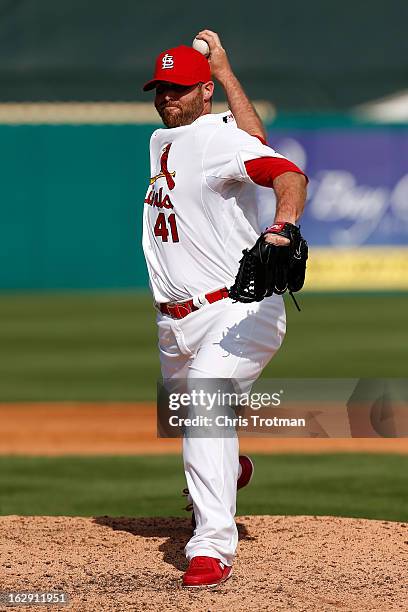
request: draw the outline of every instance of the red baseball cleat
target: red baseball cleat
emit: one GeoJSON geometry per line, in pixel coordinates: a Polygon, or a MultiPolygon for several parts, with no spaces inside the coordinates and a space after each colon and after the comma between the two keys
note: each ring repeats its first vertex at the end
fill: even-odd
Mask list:
{"type": "Polygon", "coordinates": [[[205,556],[198,556],[191,559],[189,566],[183,577],[182,585],[185,587],[213,587],[227,580],[232,575],[232,567],[224,565],[219,559],[205,556]]]}
{"type": "Polygon", "coordinates": [[[252,478],[254,471],[254,465],[252,461],[249,456],[243,455],[239,455],[239,463],[241,467],[241,474],[238,479],[237,484],[237,491],[243,488],[249,484],[252,478]]]}
{"type": "MultiPolygon", "coordinates": [[[[237,490],[241,489],[248,485],[251,481],[254,471],[254,465],[252,461],[248,456],[244,455],[239,455],[239,462],[241,469],[241,473],[237,481],[237,490]]],[[[193,530],[195,529],[196,523],[193,509],[193,505],[191,497],[189,494],[188,488],[184,488],[182,494],[187,498],[188,504],[185,508],[185,510],[192,513],[191,521],[193,530]]]]}

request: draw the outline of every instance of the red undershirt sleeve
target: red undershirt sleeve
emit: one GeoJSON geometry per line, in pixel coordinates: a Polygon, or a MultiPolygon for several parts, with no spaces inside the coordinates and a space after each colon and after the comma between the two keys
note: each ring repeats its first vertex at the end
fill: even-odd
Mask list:
{"type": "Polygon", "coordinates": [[[246,171],[253,182],[259,185],[272,188],[274,179],[286,172],[294,172],[302,174],[308,180],[304,172],[292,162],[284,158],[276,157],[263,157],[250,160],[245,162],[246,171]]]}
{"type": "Polygon", "coordinates": [[[254,135],[256,138],[260,140],[262,144],[267,145],[267,142],[262,136],[258,135],[254,135]]]}

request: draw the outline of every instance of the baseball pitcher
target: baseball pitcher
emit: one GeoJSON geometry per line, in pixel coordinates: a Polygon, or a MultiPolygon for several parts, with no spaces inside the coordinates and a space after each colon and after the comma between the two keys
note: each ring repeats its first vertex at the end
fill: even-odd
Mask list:
{"type": "MultiPolygon", "coordinates": [[[[299,168],[267,145],[264,126],[233,72],[217,33],[204,29],[196,37],[209,43],[209,59],[191,47],[181,46],[163,51],[157,58],[153,78],[144,85],[144,91],[154,90],[154,104],[165,126],[152,134],[150,144],[150,179],[145,199],[143,223],[143,247],[156,308],[162,375],[164,379],[181,379],[193,388],[198,379],[223,379],[244,381],[249,388],[281,346],[286,330],[286,319],[282,293],[298,291],[303,285],[308,248],[296,225],[304,207],[307,179],[299,168]],[[255,190],[257,185],[273,188],[276,198],[276,213],[268,228],[259,227],[255,190]],[[215,78],[223,86],[231,112],[211,114],[215,78]]],[[[248,457],[239,456],[238,438],[234,435],[229,437],[183,437],[183,456],[187,488],[194,514],[194,532],[185,549],[189,566],[183,577],[183,587],[214,586],[230,577],[238,538],[234,519],[237,489],[249,484],[254,466],[248,457]]]]}

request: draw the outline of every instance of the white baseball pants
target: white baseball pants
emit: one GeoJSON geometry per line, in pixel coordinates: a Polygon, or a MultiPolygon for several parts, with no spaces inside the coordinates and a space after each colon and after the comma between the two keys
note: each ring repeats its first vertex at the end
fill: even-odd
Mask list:
{"type": "MultiPolygon", "coordinates": [[[[282,296],[274,295],[258,303],[245,304],[232,302],[229,298],[205,306],[181,319],[173,319],[166,315],[158,314],[159,345],[162,374],[164,379],[182,378],[189,388],[193,378],[215,378],[239,379],[248,383],[247,391],[279,348],[283,340],[286,329],[286,317],[282,296]]],[[[234,437],[183,437],[183,456],[186,481],[192,499],[197,526],[193,536],[184,549],[188,560],[196,556],[209,556],[217,558],[227,565],[232,565],[237,546],[238,536],[234,518],[236,509],[236,484],[238,476],[238,438],[234,437]]]]}

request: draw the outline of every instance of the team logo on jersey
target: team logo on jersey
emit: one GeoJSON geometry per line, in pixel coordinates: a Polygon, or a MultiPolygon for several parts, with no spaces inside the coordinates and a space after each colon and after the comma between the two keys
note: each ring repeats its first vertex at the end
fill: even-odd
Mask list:
{"type": "Polygon", "coordinates": [[[162,69],[170,69],[174,67],[174,60],[173,56],[166,53],[163,57],[162,60],[162,69]]]}
{"type": "Polygon", "coordinates": [[[171,191],[175,187],[175,183],[174,178],[176,173],[175,171],[171,172],[167,169],[169,152],[171,146],[170,142],[164,149],[160,159],[160,171],[157,175],[150,178],[150,185],[153,185],[158,179],[162,178],[166,179],[167,186],[171,191]]]}
{"type": "Polygon", "coordinates": [[[144,201],[147,204],[153,207],[159,208],[172,209],[174,208],[170,198],[168,194],[163,195],[163,189],[161,186],[158,192],[155,191],[154,186],[147,195],[144,201]]]}

